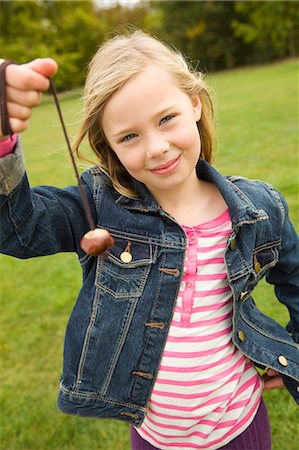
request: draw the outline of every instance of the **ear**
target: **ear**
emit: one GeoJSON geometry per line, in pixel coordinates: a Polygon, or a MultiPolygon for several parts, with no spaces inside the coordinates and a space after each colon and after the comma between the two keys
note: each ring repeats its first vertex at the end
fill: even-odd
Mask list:
{"type": "Polygon", "coordinates": [[[202,111],[202,105],[200,99],[198,95],[197,95],[192,98],[192,103],[194,111],[194,117],[196,122],[198,122],[200,120],[202,111]]]}

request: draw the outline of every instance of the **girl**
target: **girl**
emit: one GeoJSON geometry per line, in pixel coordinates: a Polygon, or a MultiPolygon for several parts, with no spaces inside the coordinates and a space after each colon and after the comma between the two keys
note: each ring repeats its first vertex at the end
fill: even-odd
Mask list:
{"type": "MultiPolygon", "coordinates": [[[[58,188],[45,186],[30,189],[25,172],[20,139],[15,134],[8,138],[3,135],[1,164],[2,252],[20,258],[48,255],[60,251],[77,251],[83,274],[83,285],[68,324],[65,340],[64,361],[58,404],[62,412],[84,416],[117,418],[131,422],[132,449],[218,449],[269,450],[271,446],[269,422],[262,396],[263,389],[284,385],[299,404],[299,240],[289,220],[287,206],[282,196],[268,184],[239,177],[224,177],[210,165],[213,154],[213,121],[210,95],[201,75],[190,70],[181,55],[143,32],[137,31],[128,36],[115,37],[100,48],[91,62],[85,88],[84,121],[74,147],[78,155],[81,142],[86,135],[98,159],[98,165],[83,173],[82,182],[96,225],[112,234],[115,243],[107,255],[95,257],[85,253],[80,246],[80,239],[89,228],[77,187],[58,188]],[[252,290],[264,275],[275,287],[278,299],[286,305],[290,313],[288,331],[258,310],[251,296],[252,290]],[[264,380],[257,371],[255,365],[269,368],[264,380]]],[[[22,66],[10,65],[6,69],[7,107],[11,129],[16,133],[25,130],[32,107],[40,102],[40,92],[48,88],[48,79],[58,68],[53,60],[43,59],[22,66]]]]}

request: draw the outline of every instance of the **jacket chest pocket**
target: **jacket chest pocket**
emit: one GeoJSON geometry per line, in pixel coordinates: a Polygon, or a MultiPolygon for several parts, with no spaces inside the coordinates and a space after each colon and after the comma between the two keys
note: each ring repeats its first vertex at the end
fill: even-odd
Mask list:
{"type": "Polygon", "coordinates": [[[115,238],[115,245],[111,248],[109,253],[105,259],[98,258],[97,270],[95,283],[100,290],[109,294],[114,298],[120,300],[139,298],[142,294],[152,265],[154,261],[154,245],[147,243],[142,243],[130,240],[115,238]]]}
{"type": "Polygon", "coordinates": [[[249,280],[249,286],[255,286],[258,282],[265,274],[267,270],[275,266],[278,261],[279,257],[279,245],[273,245],[265,247],[261,247],[254,250],[253,255],[252,263],[249,280]]]}

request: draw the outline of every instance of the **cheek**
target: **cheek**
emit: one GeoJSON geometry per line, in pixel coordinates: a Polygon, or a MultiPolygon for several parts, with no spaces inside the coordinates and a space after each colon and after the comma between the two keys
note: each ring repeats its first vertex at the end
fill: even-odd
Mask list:
{"type": "Polygon", "coordinates": [[[194,126],[190,127],[190,124],[186,124],[185,126],[180,128],[177,132],[175,137],[177,146],[181,147],[182,148],[194,147],[195,150],[200,150],[200,145],[201,143],[200,138],[199,131],[195,123],[194,126]]]}
{"type": "Polygon", "coordinates": [[[117,156],[121,163],[131,175],[136,171],[140,169],[142,162],[140,156],[139,154],[138,156],[138,152],[133,152],[129,150],[125,152],[116,152],[117,156]]]}

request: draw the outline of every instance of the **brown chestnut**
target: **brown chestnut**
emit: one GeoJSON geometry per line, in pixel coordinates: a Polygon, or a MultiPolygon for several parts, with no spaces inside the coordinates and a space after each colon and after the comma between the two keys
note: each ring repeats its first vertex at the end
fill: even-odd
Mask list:
{"type": "Polygon", "coordinates": [[[82,238],[80,242],[80,245],[84,252],[93,256],[97,256],[104,252],[110,248],[114,245],[114,241],[112,237],[107,230],[97,228],[87,232],[82,238]]]}

